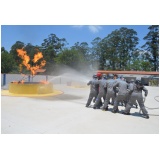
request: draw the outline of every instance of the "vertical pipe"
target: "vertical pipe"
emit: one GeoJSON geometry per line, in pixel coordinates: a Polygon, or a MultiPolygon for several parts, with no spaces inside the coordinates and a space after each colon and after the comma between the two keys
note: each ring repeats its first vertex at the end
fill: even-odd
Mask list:
{"type": "Polygon", "coordinates": [[[3,85],[6,85],[6,74],[3,74],[3,85]]]}
{"type": "Polygon", "coordinates": [[[46,81],[48,81],[48,75],[46,75],[46,81]]]}
{"type": "Polygon", "coordinates": [[[28,82],[30,82],[30,74],[28,77],[28,82]]]}

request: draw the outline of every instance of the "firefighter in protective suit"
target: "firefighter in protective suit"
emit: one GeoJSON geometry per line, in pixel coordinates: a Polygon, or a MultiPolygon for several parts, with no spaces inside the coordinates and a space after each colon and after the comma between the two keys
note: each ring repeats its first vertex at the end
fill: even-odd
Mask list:
{"type": "Polygon", "coordinates": [[[142,93],[142,89],[145,93],[145,97],[147,97],[148,93],[148,90],[143,86],[141,81],[140,80],[136,80],[135,84],[131,87],[133,88],[130,88],[131,95],[129,101],[126,106],[125,110],[122,113],[126,115],[130,115],[130,110],[133,105],[135,102],[137,100],[141,110],[142,110],[142,112],[144,116],[144,118],[149,119],[149,116],[147,111],[144,105],[144,103],[142,93]]]}
{"type": "MultiPolygon", "coordinates": [[[[131,88],[132,88],[135,82],[134,83],[134,79],[131,79],[129,85],[129,91],[130,89],[131,88]]],[[[134,108],[139,108],[137,107],[138,105],[136,101],[134,101],[136,102],[132,105],[136,107],[134,108]]],[[[129,102],[131,91],[129,95],[128,93],[128,98],[127,98],[129,102]]]]}
{"type": "Polygon", "coordinates": [[[101,98],[103,98],[103,102],[105,99],[106,91],[104,87],[106,83],[107,77],[106,73],[105,75],[104,73],[102,76],[102,79],[98,80],[97,84],[99,85],[99,92],[94,105],[93,109],[100,109],[100,107],[102,104],[101,98]]]}
{"type": "Polygon", "coordinates": [[[113,87],[115,90],[117,86],[118,88],[118,93],[116,97],[114,102],[114,106],[112,111],[113,113],[117,113],[118,112],[118,108],[119,102],[123,102],[126,103],[127,101],[128,90],[126,89],[128,89],[128,85],[125,81],[121,80],[117,81],[113,86],[113,87]]]}
{"type": "Polygon", "coordinates": [[[106,95],[104,105],[102,109],[104,111],[108,110],[108,105],[111,98],[112,98],[112,101],[113,103],[116,97],[116,91],[113,87],[114,83],[115,85],[115,80],[113,79],[109,79],[108,81],[107,79],[105,86],[104,86],[106,90],[106,95]]]}
{"type": "Polygon", "coordinates": [[[93,79],[88,82],[87,85],[90,85],[90,91],[88,100],[86,106],[87,108],[91,103],[92,99],[95,98],[96,100],[98,93],[98,89],[97,91],[98,85],[97,84],[98,78],[97,80],[97,75],[93,75],[93,79]]]}

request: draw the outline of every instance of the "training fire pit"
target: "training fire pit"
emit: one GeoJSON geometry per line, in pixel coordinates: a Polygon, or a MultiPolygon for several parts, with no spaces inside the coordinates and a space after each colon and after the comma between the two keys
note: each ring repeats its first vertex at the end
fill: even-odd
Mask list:
{"type": "MultiPolygon", "coordinates": [[[[53,84],[46,81],[36,82],[24,82],[25,74],[22,79],[19,81],[11,82],[9,85],[9,91],[10,93],[19,94],[45,94],[52,93],[53,91],[53,84]]],[[[38,70],[42,70],[42,67],[44,67],[46,63],[46,61],[42,59],[43,57],[43,53],[38,51],[34,56],[34,57],[30,63],[30,57],[28,56],[26,51],[22,48],[23,49],[17,49],[18,56],[22,59],[22,64],[18,65],[20,66],[20,71],[22,71],[22,66],[25,66],[27,70],[31,71],[31,74],[32,80],[36,73],[41,71],[38,70]],[[38,63],[39,60],[41,60],[42,61],[38,63]]],[[[43,72],[45,71],[43,68],[43,72]]]]}
{"type": "Polygon", "coordinates": [[[26,51],[22,48],[23,49],[17,49],[18,56],[22,59],[21,65],[20,63],[19,66],[19,70],[22,76],[21,80],[17,81],[14,81],[9,84],[9,90],[2,90],[2,95],[17,96],[25,96],[29,97],[44,96],[52,96],[62,94],[63,92],[56,90],[53,89],[53,83],[49,82],[45,80],[41,80],[40,82],[33,82],[33,79],[37,73],[42,72],[43,72],[47,69],[41,69],[45,66],[46,62],[43,58],[42,52],[39,52],[38,49],[36,54],[34,54],[34,58],[30,61],[30,57],[28,56],[26,51]],[[26,70],[30,71],[30,74],[27,76],[26,74],[23,74],[23,67],[26,67],[26,70]],[[27,77],[28,77],[28,82],[25,82],[25,81],[27,77]]]}
{"type": "Polygon", "coordinates": [[[35,82],[25,82],[21,83],[17,82],[11,82],[9,85],[9,91],[10,93],[19,94],[46,94],[53,93],[53,84],[48,82],[49,83],[35,82]]]}

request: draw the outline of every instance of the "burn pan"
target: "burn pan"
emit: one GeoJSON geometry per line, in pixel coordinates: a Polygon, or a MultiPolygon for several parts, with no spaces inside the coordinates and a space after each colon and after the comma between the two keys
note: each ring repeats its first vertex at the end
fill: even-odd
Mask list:
{"type": "Polygon", "coordinates": [[[10,93],[19,94],[46,94],[53,93],[54,89],[53,91],[53,83],[48,83],[44,84],[46,83],[36,82],[27,82],[21,83],[11,82],[9,85],[9,91],[10,93]]]}

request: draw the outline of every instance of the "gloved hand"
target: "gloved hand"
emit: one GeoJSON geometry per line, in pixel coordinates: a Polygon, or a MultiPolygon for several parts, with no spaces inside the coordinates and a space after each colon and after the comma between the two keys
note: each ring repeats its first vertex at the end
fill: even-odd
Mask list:
{"type": "Polygon", "coordinates": [[[127,93],[129,93],[130,95],[131,91],[132,90],[127,89],[127,93]]]}
{"type": "Polygon", "coordinates": [[[119,88],[117,86],[115,90],[116,92],[117,94],[119,92],[119,88]]]}
{"type": "Polygon", "coordinates": [[[146,97],[145,95],[143,98],[143,102],[145,103],[146,97]]]}

